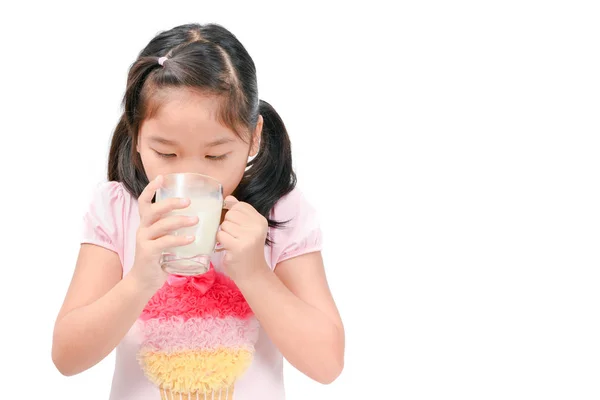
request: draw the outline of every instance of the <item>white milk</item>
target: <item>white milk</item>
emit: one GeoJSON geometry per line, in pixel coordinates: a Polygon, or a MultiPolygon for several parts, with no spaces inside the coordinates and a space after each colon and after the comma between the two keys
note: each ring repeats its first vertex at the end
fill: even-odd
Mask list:
{"type": "Polygon", "coordinates": [[[223,205],[222,200],[205,194],[196,196],[190,196],[191,204],[186,209],[175,210],[170,213],[174,215],[198,216],[199,220],[197,225],[178,229],[175,234],[178,236],[191,235],[195,235],[195,241],[188,245],[174,248],[170,251],[175,253],[180,257],[186,258],[201,255],[209,255],[213,252],[216,242],[216,235],[220,222],[223,205]]]}

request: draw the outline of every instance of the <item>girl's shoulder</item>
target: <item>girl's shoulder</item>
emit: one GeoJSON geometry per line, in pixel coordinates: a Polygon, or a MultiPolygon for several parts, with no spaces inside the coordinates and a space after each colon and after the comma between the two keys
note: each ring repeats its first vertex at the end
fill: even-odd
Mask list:
{"type": "Polygon", "coordinates": [[[293,214],[296,212],[301,212],[305,211],[316,212],[316,210],[311,200],[300,187],[296,186],[287,194],[283,196],[276,202],[272,212],[278,213],[289,214],[293,214]]]}
{"type": "Polygon", "coordinates": [[[274,206],[271,212],[271,219],[278,221],[289,221],[286,226],[291,227],[306,224],[319,224],[319,218],[317,210],[311,201],[300,188],[296,187],[292,191],[279,199],[274,206]]]}
{"type": "Polygon", "coordinates": [[[121,214],[132,205],[136,201],[126,188],[123,183],[115,181],[104,181],[97,184],[93,190],[90,201],[89,200],[88,213],[94,211],[107,217],[116,214],[121,214]]]}
{"type": "Polygon", "coordinates": [[[302,254],[321,250],[322,244],[322,235],[319,215],[315,207],[301,189],[296,187],[289,193],[278,200],[271,212],[270,218],[280,223],[280,227],[270,228],[270,236],[273,242],[273,263],[274,265],[285,260],[302,254]]]}
{"type": "Polygon", "coordinates": [[[89,243],[104,247],[119,254],[122,262],[124,253],[125,226],[132,212],[133,198],[126,189],[122,183],[113,181],[99,183],[95,186],[83,217],[83,236],[80,243],[89,243]]]}
{"type": "Polygon", "coordinates": [[[92,200],[100,200],[113,201],[121,199],[128,195],[130,196],[123,183],[115,181],[101,181],[103,182],[97,183],[93,191],[92,200]]]}

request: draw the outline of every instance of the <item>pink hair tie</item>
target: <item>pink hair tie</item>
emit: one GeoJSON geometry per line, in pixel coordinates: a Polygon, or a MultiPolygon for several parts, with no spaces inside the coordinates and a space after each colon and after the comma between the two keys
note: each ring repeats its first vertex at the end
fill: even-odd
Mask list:
{"type": "Polygon", "coordinates": [[[169,59],[166,57],[161,57],[158,59],[158,63],[162,66],[164,66],[164,62],[169,59]]]}

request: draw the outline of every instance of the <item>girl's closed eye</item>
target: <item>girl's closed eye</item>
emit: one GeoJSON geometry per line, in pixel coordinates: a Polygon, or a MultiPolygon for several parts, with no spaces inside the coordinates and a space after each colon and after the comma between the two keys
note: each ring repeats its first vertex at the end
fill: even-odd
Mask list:
{"type": "Polygon", "coordinates": [[[172,153],[162,153],[158,151],[154,150],[157,155],[162,158],[171,158],[176,157],[176,154],[172,153]]]}
{"type": "Polygon", "coordinates": [[[228,153],[221,155],[218,156],[208,155],[205,157],[210,160],[217,161],[223,160],[227,157],[228,153]]]}

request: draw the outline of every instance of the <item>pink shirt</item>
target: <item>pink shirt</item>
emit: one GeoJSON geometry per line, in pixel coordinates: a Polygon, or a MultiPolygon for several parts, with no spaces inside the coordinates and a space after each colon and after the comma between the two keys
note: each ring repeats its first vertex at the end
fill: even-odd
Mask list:
{"type": "MultiPolygon", "coordinates": [[[[221,263],[224,252],[215,252],[212,258],[214,269],[200,276],[187,278],[172,276],[150,301],[138,319],[116,349],[116,362],[110,400],[202,399],[234,400],[281,400],[285,398],[283,380],[283,358],[260,325],[236,285],[224,274],[221,263]]],[[[138,204],[120,182],[106,182],[99,186],[85,215],[82,243],[89,243],[104,247],[119,255],[125,276],[130,270],[134,261],[136,232],[139,224],[138,204]]],[[[321,250],[321,233],[315,211],[296,188],[276,204],[271,212],[271,218],[280,221],[291,221],[282,229],[270,229],[270,234],[275,243],[272,247],[265,246],[265,259],[272,269],[282,261],[303,254],[321,250]]]]}

